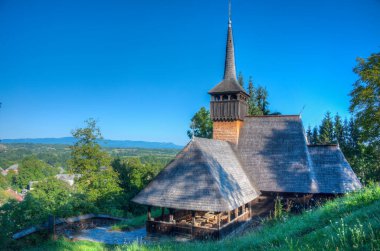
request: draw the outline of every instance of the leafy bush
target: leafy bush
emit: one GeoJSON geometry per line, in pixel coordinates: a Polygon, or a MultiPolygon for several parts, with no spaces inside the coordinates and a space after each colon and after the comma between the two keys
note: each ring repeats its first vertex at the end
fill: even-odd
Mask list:
{"type": "Polygon", "coordinates": [[[38,159],[34,156],[28,156],[30,157],[25,157],[21,162],[18,172],[18,175],[14,176],[14,184],[12,184],[20,190],[23,189],[27,187],[30,181],[39,181],[44,179],[44,178],[53,176],[58,173],[57,169],[52,167],[46,163],[38,159]]]}

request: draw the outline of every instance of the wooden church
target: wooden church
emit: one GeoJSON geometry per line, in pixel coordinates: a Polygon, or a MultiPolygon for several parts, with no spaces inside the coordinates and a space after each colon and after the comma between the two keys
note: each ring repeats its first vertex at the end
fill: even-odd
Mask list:
{"type": "Polygon", "coordinates": [[[299,198],[309,198],[315,196],[328,196],[346,193],[361,188],[360,182],[343,155],[338,145],[310,145],[307,141],[300,115],[252,116],[248,116],[248,94],[237,82],[235,66],[234,48],[231,19],[229,18],[228,25],[225,64],[223,80],[208,92],[211,96],[210,111],[213,122],[213,139],[193,138],[166,168],[144,189],[132,200],[137,203],[148,206],[148,218],[146,223],[147,233],[185,234],[197,238],[220,238],[235,230],[241,225],[255,217],[268,213],[268,207],[262,207],[266,203],[271,206],[276,196],[299,198]],[[162,209],[161,217],[151,218],[151,207],[158,207],[162,209]]]}

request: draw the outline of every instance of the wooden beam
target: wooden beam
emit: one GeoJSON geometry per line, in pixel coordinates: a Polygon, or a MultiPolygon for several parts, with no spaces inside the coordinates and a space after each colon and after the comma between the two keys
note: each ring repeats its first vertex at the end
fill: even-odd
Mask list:
{"type": "Polygon", "coordinates": [[[231,211],[228,211],[228,224],[231,220],[231,211]]]}
{"type": "Polygon", "coordinates": [[[235,218],[239,217],[238,216],[238,212],[239,208],[236,208],[235,211],[235,218]]]}
{"type": "Polygon", "coordinates": [[[218,213],[217,218],[218,229],[220,229],[220,224],[221,226],[220,222],[221,224],[221,213],[218,213]]]}

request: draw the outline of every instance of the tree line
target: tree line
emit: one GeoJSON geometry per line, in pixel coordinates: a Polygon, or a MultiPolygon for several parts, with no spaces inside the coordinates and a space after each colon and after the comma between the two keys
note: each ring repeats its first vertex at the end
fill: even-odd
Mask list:
{"type": "Polygon", "coordinates": [[[357,58],[357,66],[352,70],[358,75],[358,79],[353,85],[353,89],[350,93],[350,105],[349,109],[351,113],[350,119],[345,118],[344,120],[337,114],[332,118],[331,113],[327,112],[324,117],[319,126],[315,126],[313,129],[309,126],[306,133],[309,143],[314,144],[338,144],[353,169],[363,182],[380,180],[380,53],[375,53],[366,59],[362,58],[357,58]]]}

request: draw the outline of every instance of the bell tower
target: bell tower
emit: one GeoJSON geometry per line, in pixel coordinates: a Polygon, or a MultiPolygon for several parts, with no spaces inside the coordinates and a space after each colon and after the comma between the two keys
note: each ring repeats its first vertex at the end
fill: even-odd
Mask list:
{"type": "Polygon", "coordinates": [[[210,112],[213,123],[213,139],[225,140],[237,144],[241,127],[243,126],[244,118],[248,113],[248,105],[247,103],[249,96],[237,81],[236,75],[233,38],[232,30],[231,11],[231,3],[229,3],[229,15],[227,35],[226,53],[225,60],[224,76],[221,82],[208,92],[211,96],[210,107],[210,112]]]}

